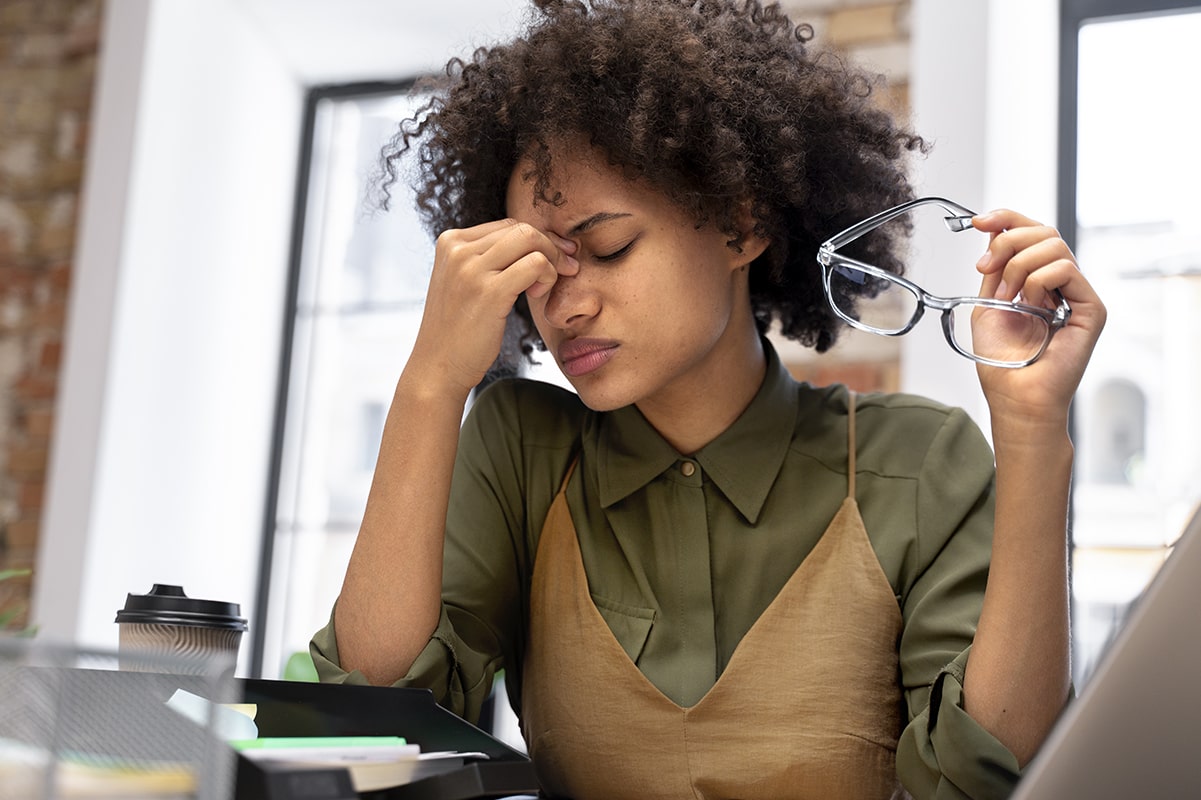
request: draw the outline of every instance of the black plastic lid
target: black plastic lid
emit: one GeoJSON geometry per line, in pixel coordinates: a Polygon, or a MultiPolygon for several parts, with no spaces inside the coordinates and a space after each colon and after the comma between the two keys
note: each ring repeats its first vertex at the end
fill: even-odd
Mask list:
{"type": "Polygon", "coordinates": [[[144,595],[128,594],[125,607],[117,612],[115,622],[122,623],[165,624],[247,631],[247,619],[240,617],[240,604],[218,601],[194,599],[186,596],[181,586],[154,584],[150,592],[144,595]]]}

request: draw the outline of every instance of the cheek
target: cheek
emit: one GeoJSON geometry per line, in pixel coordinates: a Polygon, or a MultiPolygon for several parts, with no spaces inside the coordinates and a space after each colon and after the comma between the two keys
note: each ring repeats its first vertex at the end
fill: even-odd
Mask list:
{"type": "Polygon", "coordinates": [[[526,294],[526,305],[530,317],[540,337],[545,339],[546,335],[546,323],[545,310],[547,299],[546,295],[536,298],[531,298],[526,294]]]}

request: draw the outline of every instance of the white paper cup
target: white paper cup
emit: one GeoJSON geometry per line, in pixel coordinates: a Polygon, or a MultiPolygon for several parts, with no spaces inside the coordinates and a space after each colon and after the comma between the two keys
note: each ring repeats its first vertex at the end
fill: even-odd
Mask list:
{"type": "Polygon", "coordinates": [[[115,620],[119,626],[119,660],[121,669],[137,671],[164,671],[164,664],[172,664],[172,671],[188,673],[203,673],[227,663],[231,665],[236,661],[242,636],[247,628],[246,620],[240,616],[240,606],[235,603],[188,598],[180,586],[155,584],[148,595],[129,594],[124,608],[118,611],[115,620]]]}

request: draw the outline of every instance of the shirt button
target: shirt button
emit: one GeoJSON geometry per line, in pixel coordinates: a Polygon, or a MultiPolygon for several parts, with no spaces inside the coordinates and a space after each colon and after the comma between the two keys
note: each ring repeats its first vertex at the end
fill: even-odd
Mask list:
{"type": "Polygon", "coordinates": [[[686,477],[690,477],[694,475],[696,471],[696,465],[690,461],[684,461],[681,466],[681,472],[686,477]]]}

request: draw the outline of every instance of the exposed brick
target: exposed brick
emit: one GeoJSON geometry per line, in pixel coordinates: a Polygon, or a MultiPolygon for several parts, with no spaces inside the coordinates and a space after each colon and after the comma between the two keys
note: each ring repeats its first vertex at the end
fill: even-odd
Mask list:
{"type": "Polygon", "coordinates": [[[899,4],[894,2],[858,8],[846,8],[832,12],[829,17],[827,31],[828,41],[835,46],[842,47],[868,42],[895,41],[903,36],[899,16],[901,12],[899,4]]]}
{"type": "Polygon", "coordinates": [[[64,42],[62,36],[51,32],[39,32],[24,36],[15,54],[17,63],[32,64],[54,64],[59,62],[63,56],[64,42]]]}
{"type": "Polygon", "coordinates": [[[37,306],[29,316],[29,323],[33,326],[40,329],[62,330],[65,324],[66,314],[66,303],[61,300],[54,300],[37,306]]]}
{"type": "Polygon", "coordinates": [[[45,274],[48,286],[57,293],[65,297],[71,282],[71,275],[70,264],[63,262],[51,264],[45,268],[45,274]]]}
{"type": "Polygon", "coordinates": [[[56,373],[61,363],[62,349],[62,344],[60,340],[56,339],[42,343],[38,360],[38,368],[42,370],[48,370],[56,373]]]}
{"type": "MultiPolygon", "coordinates": [[[[36,549],[4,547],[3,527],[0,527],[0,570],[29,570],[32,574],[36,561],[36,549]]],[[[9,580],[16,582],[22,581],[21,575],[9,580]]],[[[23,577],[26,582],[32,581],[32,575],[23,577]]]]}
{"type": "Polygon", "coordinates": [[[8,295],[17,294],[28,295],[34,279],[33,273],[29,270],[11,265],[0,266],[0,294],[8,295]]]}
{"type": "Polygon", "coordinates": [[[21,179],[29,179],[37,174],[40,166],[40,156],[38,142],[34,136],[27,136],[17,139],[10,139],[0,144],[0,179],[16,180],[21,179]]]}
{"type": "Polygon", "coordinates": [[[32,224],[26,212],[18,204],[0,196],[0,260],[4,260],[5,256],[14,257],[23,255],[29,246],[32,235],[32,224]]]}
{"type": "Polygon", "coordinates": [[[9,448],[7,463],[9,473],[17,476],[28,477],[44,475],[48,459],[48,448],[44,446],[17,445],[9,448]]]}
{"type": "Polygon", "coordinates": [[[23,518],[10,523],[6,526],[6,546],[15,550],[36,549],[40,527],[40,521],[36,519],[23,518]]]}
{"type": "Polygon", "coordinates": [[[52,408],[48,406],[43,408],[35,407],[26,409],[23,418],[26,434],[32,439],[42,441],[48,441],[53,429],[54,415],[52,408]]]}
{"type": "Polygon", "coordinates": [[[44,211],[38,222],[38,232],[35,243],[39,255],[60,257],[73,251],[75,235],[75,200],[69,193],[59,191],[45,206],[44,211]]]}
{"type": "Polygon", "coordinates": [[[6,0],[0,4],[0,34],[18,33],[31,27],[37,16],[37,0],[6,0]]]}
{"type": "Polygon", "coordinates": [[[44,498],[44,486],[42,482],[23,481],[18,484],[16,501],[19,512],[23,515],[29,514],[40,515],[44,498]]]}
{"type": "Polygon", "coordinates": [[[56,160],[48,161],[38,175],[38,187],[41,191],[58,192],[71,192],[80,186],[83,168],[82,160],[78,158],[67,158],[61,157],[56,160]]]}
{"type": "Polygon", "coordinates": [[[29,624],[29,610],[28,603],[31,595],[19,595],[12,600],[0,605],[0,613],[7,615],[11,613],[12,617],[7,626],[10,631],[22,632],[29,624]]]}
{"type": "MultiPolygon", "coordinates": [[[[0,0],[0,569],[34,565],[46,468],[54,420],[54,404],[62,358],[62,337],[75,248],[76,207],[83,175],[100,42],[103,0],[0,0]]],[[[19,607],[29,599],[29,581],[0,583],[0,604],[19,607]]]]}
{"type": "Polygon", "coordinates": [[[63,43],[63,52],[66,57],[73,57],[94,53],[98,50],[101,28],[99,18],[95,17],[80,22],[72,28],[63,43]]]}
{"type": "Polygon", "coordinates": [[[55,397],[57,386],[57,376],[27,374],[18,379],[13,385],[13,395],[22,400],[49,400],[55,397]]]}
{"type": "Polygon", "coordinates": [[[910,102],[909,87],[908,81],[892,83],[877,88],[874,95],[876,106],[891,114],[903,123],[908,122],[912,109],[910,102]]]}

